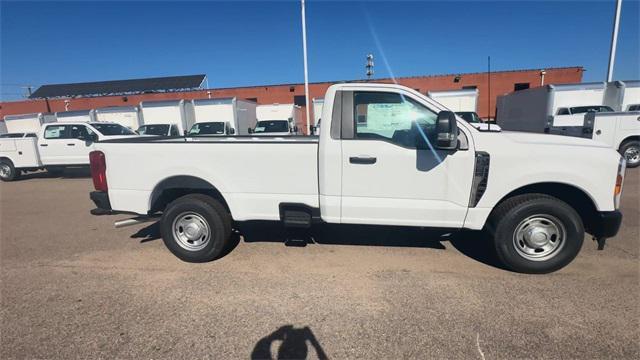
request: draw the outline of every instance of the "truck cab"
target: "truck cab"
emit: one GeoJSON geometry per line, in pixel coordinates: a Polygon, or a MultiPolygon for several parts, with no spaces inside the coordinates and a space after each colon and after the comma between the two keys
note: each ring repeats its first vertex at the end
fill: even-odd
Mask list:
{"type": "Polygon", "coordinates": [[[218,136],[235,135],[235,129],[227,122],[202,122],[200,123],[195,123],[191,128],[188,133],[189,136],[218,136]]]}
{"type": "Polygon", "coordinates": [[[162,136],[166,137],[171,136],[179,136],[181,135],[178,128],[175,124],[149,124],[147,125],[143,125],[138,128],[136,132],[140,135],[147,136],[162,136]]]}

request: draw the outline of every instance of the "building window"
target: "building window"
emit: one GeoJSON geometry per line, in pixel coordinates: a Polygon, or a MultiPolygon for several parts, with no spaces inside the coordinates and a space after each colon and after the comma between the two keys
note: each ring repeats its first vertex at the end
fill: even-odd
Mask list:
{"type": "Polygon", "coordinates": [[[289,89],[290,92],[295,92],[295,86],[290,86],[289,89]]]}
{"type": "Polygon", "coordinates": [[[294,97],[294,104],[300,106],[306,106],[306,102],[305,95],[297,95],[295,96],[294,97]]]}
{"type": "Polygon", "coordinates": [[[473,90],[477,89],[477,86],[475,85],[470,85],[466,86],[463,86],[462,89],[469,89],[473,90]]]}
{"type": "Polygon", "coordinates": [[[530,88],[530,84],[528,83],[515,83],[514,86],[514,91],[518,91],[528,89],[530,88]]]}

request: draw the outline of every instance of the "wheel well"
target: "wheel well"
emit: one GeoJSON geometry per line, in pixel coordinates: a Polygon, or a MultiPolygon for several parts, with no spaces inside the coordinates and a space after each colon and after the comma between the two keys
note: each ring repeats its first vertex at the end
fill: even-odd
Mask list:
{"type": "Polygon", "coordinates": [[[620,142],[619,149],[624,144],[627,142],[632,141],[640,141],[640,136],[629,136],[620,142]]]}
{"type": "Polygon", "coordinates": [[[197,193],[207,195],[219,201],[230,213],[230,209],[226,201],[218,189],[208,182],[200,178],[191,176],[173,176],[162,181],[155,187],[151,195],[149,214],[153,214],[164,210],[167,205],[174,200],[185,195],[197,193]]]}
{"type": "Polygon", "coordinates": [[[594,219],[596,218],[598,211],[591,197],[582,190],[574,186],[561,183],[537,183],[524,186],[513,191],[504,196],[499,202],[494,209],[501,203],[514,196],[526,194],[533,194],[535,193],[548,195],[554,197],[567,203],[578,213],[581,218],[586,230],[589,231],[589,226],[594,223],[594,219]]]}
{"type": "Polygon", "coordinates": [[[13,163],[11,159],[7,157],[0,157],[0,161],[7,161],[11,163],[12,166],[13,164],[13,163]]]}

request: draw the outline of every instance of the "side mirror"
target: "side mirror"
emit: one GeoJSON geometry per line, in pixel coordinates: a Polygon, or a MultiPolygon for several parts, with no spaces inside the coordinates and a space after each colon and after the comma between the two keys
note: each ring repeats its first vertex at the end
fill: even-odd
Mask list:
{"type": "Polygon", "coordinates": [[[435,147],[444,150],[455,150],[458,146],[458,133],[457,122],[455,113],[448,111],[442,111],[438,113],[436,128],[437,138],[435,147]]]}
{"type": "Polygon", "coordinates": [[[228,134],[233,135],[235,134],[235,129],[233,128],[229,128],[228,130],[228,134]]]}
{"type": "Polygon", "coordinates": [[[294,133],[297,133],[298,131],[298,126],[296,125],[294,125],[293,130],[294,133]]]}
{"type": "Polygon", "coordinates": [[[98,141],[98,136],[95,134],[87,134],[85,135],[81,135],[77,138],[80,140],[88,142],[94,142],[98,141]]]}
{"type": "Polygon", "coordinates": [[[251,128],[248,128],[248,133],[251,134],[255,131],[251,128]]]}

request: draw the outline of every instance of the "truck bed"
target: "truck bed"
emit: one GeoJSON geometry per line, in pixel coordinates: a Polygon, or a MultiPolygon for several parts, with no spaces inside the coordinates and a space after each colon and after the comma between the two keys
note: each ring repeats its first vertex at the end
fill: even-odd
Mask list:
{"type": "Polygon", "coordinates": [[[238,136],[234,137],[178,137],[166,138],[144,137],[112,140],[96,143],[96,149],[105,151],[108,186],[113,210],[126,210],[144,214],[149,209],[153,191],[164,181],[175,181],[187,183],[195,178],[208,182],[222,194],[227,202],[235,220],[279,220],[279,203],[299,203],[318,208],[318,167],[317,163],[318,139],[311,137],[264,137],[238,136]]]}

